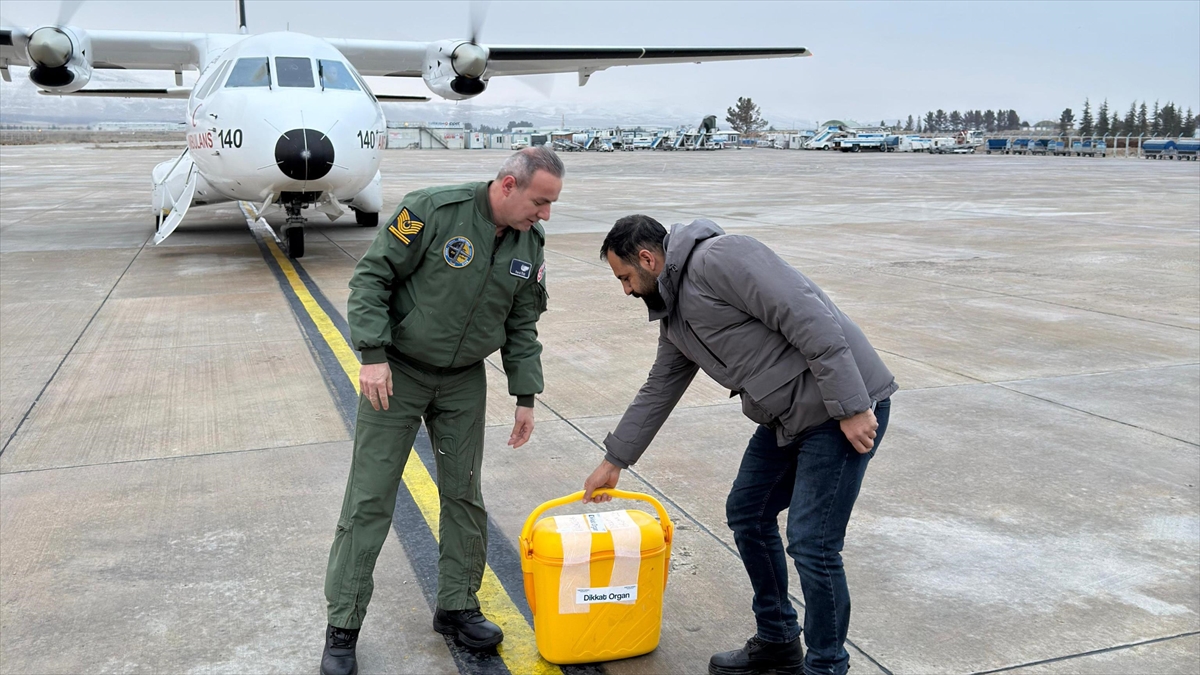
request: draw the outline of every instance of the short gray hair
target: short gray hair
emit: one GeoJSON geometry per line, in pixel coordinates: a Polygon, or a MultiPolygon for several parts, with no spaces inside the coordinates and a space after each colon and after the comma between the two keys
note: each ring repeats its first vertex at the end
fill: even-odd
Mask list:
{"type": "Polygon", "coordinates": [[[557,178],[562,179],[565,174],[565,168],[561,160],[549,146],[537,146],[520,150],[509,157],[502,166],[497,176],[498,181],[507,176],[513,176],[519,189],[528,186],[535,172],[544,171],[557,178]]]}

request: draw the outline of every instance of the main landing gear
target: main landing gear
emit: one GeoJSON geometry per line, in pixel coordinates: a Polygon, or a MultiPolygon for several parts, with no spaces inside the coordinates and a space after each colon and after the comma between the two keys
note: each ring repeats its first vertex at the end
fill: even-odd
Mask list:
{"type": "Polygon", "coordinates": [[[377,227],[379,220],[379,213],[370,213],[359,210],[351,206],[352,211],[354,212],[356,223],[361,226],[366,227],[377,227]]]}

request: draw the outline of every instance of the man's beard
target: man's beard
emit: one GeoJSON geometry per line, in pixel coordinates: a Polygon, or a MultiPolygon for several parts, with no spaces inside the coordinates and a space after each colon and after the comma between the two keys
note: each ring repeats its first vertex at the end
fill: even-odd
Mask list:
{"type": "Polygon", "coordinates": [[[651,312],[662,311],[666,309],[666,304],[664,299],[658,289],[657,278],[649,272],[639,268],[637,271],[639,281],[654,290],[646,293],[633,292],[632,295],[637,298],[642,299],[651,312]]]}

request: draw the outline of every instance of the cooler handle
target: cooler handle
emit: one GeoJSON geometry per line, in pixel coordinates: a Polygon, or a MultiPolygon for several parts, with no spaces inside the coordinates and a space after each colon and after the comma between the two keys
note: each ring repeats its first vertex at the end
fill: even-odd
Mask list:
{"type": "MultiPolygon", "coordinates": [[[[570,495],[548,501],[535,508],[526,521],[522,530],[520,540],[523,567],[532,555],[532,529],[539,516],[549,509],[567,505],[582,499],[585,491],[580,491],[570,495]]],[[[669,546],[672,540],[673,530],[673,524],[665,509],[659,501],[650,495],[610,488],[601,488],[593,491],[593,496],[601,494],[608,494],[615,498],[645,501],[651,504],[657,512],[664,535],[664,541],[669,546]]]]}

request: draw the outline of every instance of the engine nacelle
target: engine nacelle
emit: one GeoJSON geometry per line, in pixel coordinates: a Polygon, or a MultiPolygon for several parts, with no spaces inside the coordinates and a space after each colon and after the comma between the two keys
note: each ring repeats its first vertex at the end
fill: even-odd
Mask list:
{"type": "Polygon", "coordinates": [[[483,93],[487,86],[486,70],[488,55],[487,48],[467,41],[458,40],[432,42],[427,49],[423,78],[429,89],[440,97],[451,100],[465,100],[483,93]]]}
{"type": "Polygon", "coordinates": [[[59,92],[74,92],[83,88],[89,81],[92,74],[91,47],[90,37],[81,29],[69,26],[43,26],[30,33],[26,43],[26,49],[30,66],[29,77],[41,90],[59,92]]]}

